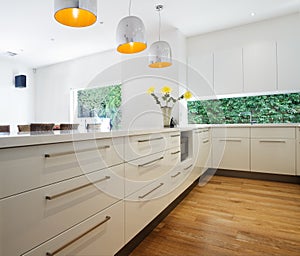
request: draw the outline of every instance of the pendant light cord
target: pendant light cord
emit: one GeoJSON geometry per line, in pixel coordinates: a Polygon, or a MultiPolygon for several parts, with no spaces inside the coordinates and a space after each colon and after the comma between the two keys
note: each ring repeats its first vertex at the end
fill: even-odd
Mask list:
{"type": "Polygon", "coordinates": [[[129,2],[129,16],[131,16],[131,0],[129,2]]]}
{"type": "Polygon", "coordinates": [[[161,27],[161,20],[160,9],[158,10],[159,14],[159,41],[160,41],[161,27]]]}

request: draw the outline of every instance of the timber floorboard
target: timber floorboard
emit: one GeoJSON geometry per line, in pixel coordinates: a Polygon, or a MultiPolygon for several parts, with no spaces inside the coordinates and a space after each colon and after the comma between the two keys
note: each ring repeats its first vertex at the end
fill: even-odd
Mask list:
{"type": "Polygon", "coordinates": [[[204,187],[196,186],[187,196],[135,249],[130,255],[135,256],[172,256],[201,256],[237,256],[241,255],[246,256],[252,255],[263,256],[300,256],[300,185],[284,183],[218,176],[214,176],[204,187]]]}

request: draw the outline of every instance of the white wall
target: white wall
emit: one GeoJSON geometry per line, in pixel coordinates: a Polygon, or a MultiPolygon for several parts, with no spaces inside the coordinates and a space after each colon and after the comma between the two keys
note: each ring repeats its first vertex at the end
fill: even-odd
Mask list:
{"type": "Polygon", "coordinates": [[[17,131],[17,124],[26,124],[30,123],[34,121],[34,102],[35,98],[34,91],[35,87],[33,70],[22,64],[13,60],[13,57],[4,57],[0,59],[0,109],[1,107],[0,116],[0,124],[5,125],[11,124],[11,132],[17,131]],[[26,75],[27,84],[27,88],[15,88],[14,76],[20,74],[26,75]]]}
{"type": "MultiPolygon", "coordinates": [[[[54,123],[68,122],[72,119],[70,115],[70,90],[73,88],[89,88],[122,83],[122,129],[162,128],[162,116],[158,114],[160,110],[152,98],[145,93],[150,86],[155,86],[158,90],[164,85],[170,85],[174,90],[174,96],[178,97],[178,84],[185,84],[185,67],[182,62],[186,59],[185,50],[185,38],[179,31],[174,29],[164,33],[163,39],[169,42],[171,46],[173,54],[174,64],[170,67],[162,69],[152,69],[147,66],[147,51],[139,54],[129,55],[122,55],[117,53],[115,49],[105,52],[37,69],[36,76],[36,94],[35,113],[37,122],[56,122],[54,123]]],[[[178,121],[178,103],[172,112],[178,121]]],[[[148,39],[148,48],[155,39],[148,39]]]]}

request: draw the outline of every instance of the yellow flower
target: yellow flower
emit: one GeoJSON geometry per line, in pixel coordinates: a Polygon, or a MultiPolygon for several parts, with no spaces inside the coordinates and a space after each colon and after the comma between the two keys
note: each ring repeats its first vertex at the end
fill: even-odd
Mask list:
{"type": "Polygon", "coordinates": [[[164,86],[163,88],[162,86],[161,92],[164,94],[170,94],[172,90],[170,87],[166,86],[164,86]]]}
{"type": "Polygon", "coordinates": [[[147,91],[148,94],[150,94],[154,93],[155,89],[155,87],[151,86],[153,87],[150,87],[147,91]]]}
{"type": "Polygon", "coordinates": [[[184,94],[184,98],[186,99],[190,99],[192,97],[192,93],[190,91],[186,91],[184,94]]]}

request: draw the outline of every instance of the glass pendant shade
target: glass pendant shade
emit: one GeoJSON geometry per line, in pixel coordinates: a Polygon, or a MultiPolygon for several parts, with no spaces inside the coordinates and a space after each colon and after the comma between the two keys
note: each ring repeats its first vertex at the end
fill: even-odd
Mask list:
{"type": "Polygon", "coordinates": [[[147,48],[147,44],[145,38],[145,28],[143,23],[141,19],[135,16],[127,16],[120,21],[118,25],[116,35],[117,45],[117,51],[121,53],[128,54],[137,53],[142,51],[147,48]]]}
{"type": "Polygon", "coordinates": [[[151,46],[149,52],[149,67],[154,68],[162,68],[167,67],[172,65],[172,55],[170,45],[165,41],[155,41],[151,46]]]}
{"type": "Polygon", "coordinates": [[[54,16],[57,21],[62,24],[67,26],[74,27],[84,27],[89,26],[95,23],[97,19],[97,0],[54,0],[54,12],[55,12],[54,16]]]}

